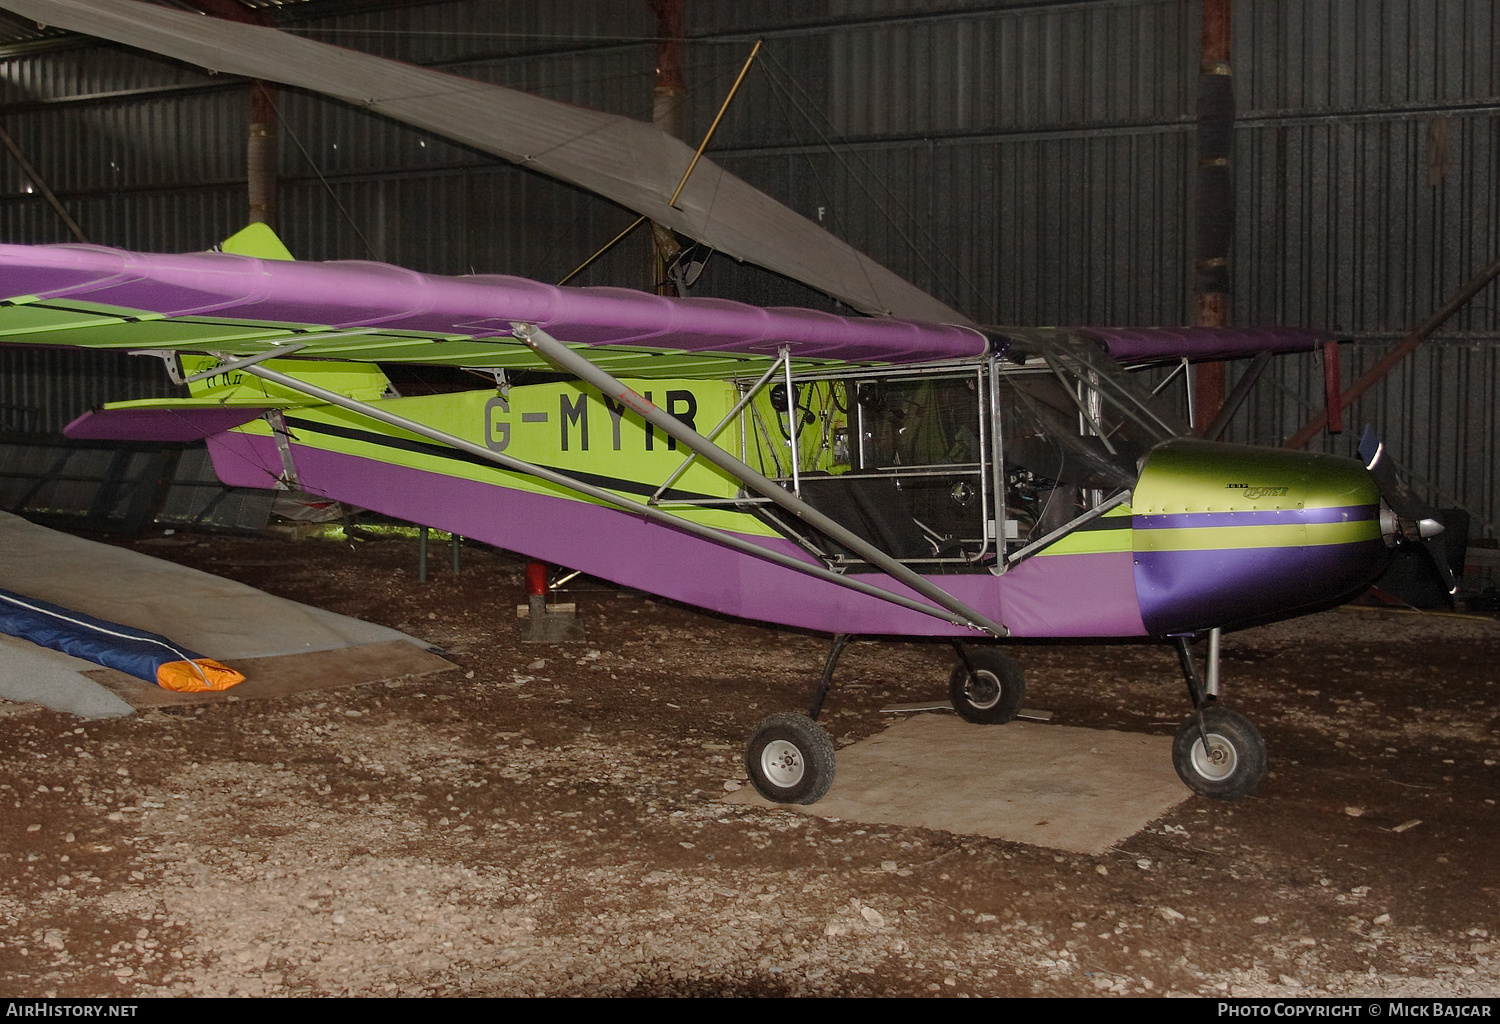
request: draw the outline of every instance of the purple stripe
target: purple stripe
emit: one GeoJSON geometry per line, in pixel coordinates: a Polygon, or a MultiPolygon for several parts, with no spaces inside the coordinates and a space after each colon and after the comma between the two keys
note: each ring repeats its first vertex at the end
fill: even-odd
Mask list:
{"type": "Polygon", "coordinates": [[[1222,512],[1200,512],[1152,515],[1134,515],[1133,520],[1134,529],[1147,529],[1270,526],[1354,522],[1378,519],[1379,506],[1369,505],[1324,508],[1222,512]]]}
{"type": "MultiPolygon", "coordinates": [[[[777,566],[648,521],[580,501],[524,492],[298,445],[293,450],[301,488],[413,522],[418,522],[686,603],[730,615],[820,631],[921,637],[976,636],[973,631],[777,566]]],[[[1120,637],[1146,634],[1136,603],[1132,554],[1121,552],[1035,558],[998,577],[987,573],[935,576],[933,581],[975,609],[1006,624],[1016,637],[1120,637]]],[[[229,433],[209,441],[216,470],[227,485],[266,487],[280,470],[279,456],[271,439],[229,433]]],[[[868,575],[863,580],[909,598],[917,595],[882,575],[868,575]]],[[[780,538],[747,537],[754,542],[794,555],[799,549],[780,538]]]]}
{"type": "Polygon", "coordinates": [[[979,356],[989,347],[983,334],[966,327],[876,318],[847,318],[808,309],[759,307],[713,298],[669,298],[623,288],[562,288],[522,278],[494,275],[445,278],[369,262],[287,262],[221,253],[144,254],[91,246],[0,246],[0,270],[5,296],[35,295],[45,299],[84,300],[170,316],[204,316],[339,328],[373,327],[485,338],[510,338],[512,320],[535,324],[570,343],[627,345],[673,350],[773,355],[786,343],[799,358],[902,362],[979,356]]]}
{"type": "Polygon", "coordinates": [[[1025,561],[996,578],[1005,599],[1005,624],[1016,637],[1033,638],[1102,637],[1135,637],[1147,635],[1136,597],[1132,553],[1127,551],[1035,557],[1025,561]]]}
{"type": "Polygon", "coordinates": [[[1152,636],[1244,623],[1270,617],[1281,617],[1344,597],[1364,587],[1382,570],[1390,554],[1381,540],[1345,544],[1266,548],[1136,552],[1136,584],[1144,621],[1152,636]]]}

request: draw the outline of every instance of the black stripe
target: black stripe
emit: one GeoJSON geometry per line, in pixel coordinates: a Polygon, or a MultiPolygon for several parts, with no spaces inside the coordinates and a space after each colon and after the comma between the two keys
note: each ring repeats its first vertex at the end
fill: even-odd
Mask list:
{"type": "MultiPolygon", "coordinates": [[[[285,416],[287,425],[309,433],[341,438],[391,449],[410,452],[493,469],[504,468],[475,454],[432,442],[394,437],[388,434],[285,416]]],[[[574,477],[582,482],[630,494],[648,497],[656,493],[657,485],[549,466],[539,468],[574,477]]],[[[672,489],[662,495],[663,500],[711,500],[717,496],[672,489]]]]}

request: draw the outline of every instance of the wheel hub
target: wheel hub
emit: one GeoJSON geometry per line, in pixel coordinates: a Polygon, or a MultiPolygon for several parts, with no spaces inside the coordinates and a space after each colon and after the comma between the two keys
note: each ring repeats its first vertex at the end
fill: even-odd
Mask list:
{"type": "Polygon", "coordinates": [[[1238,759],[1233,745],[1217,734],[1208,736],[1209,743],[1206,749],[1202,737],[1195,743],[1192,750],[1193,767],[1205,778],[1218,781],[1234,774],[1238,759]]]}
{"type": "Polygon", "coordinates": [[[1001,687],[994,675],[985,671],[978,671],[970,674],[966,686],[966,693],[972,705],[979,710],[988,710],[997,704],[1001,696],[1001,687]]]}
{"type": "Polygon", "coordinates": [[[802,779],[805,769],[802,753],[794,744],[784,740],[775,740],[766,745],[761,755],[761,767],[767,779],[777,786],[783,788],[790,788],[798,784],[802,779]]]}

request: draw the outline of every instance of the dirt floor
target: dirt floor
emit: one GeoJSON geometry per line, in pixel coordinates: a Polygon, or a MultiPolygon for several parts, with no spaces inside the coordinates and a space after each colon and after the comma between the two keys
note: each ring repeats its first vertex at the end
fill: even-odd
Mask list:
{"type": "MultiPolygon", "coordinates": [[[[764,714],[806,707],[828,638],[725,620],[595,583],[575,584],[586,644],[522,643],[522,560],[469,546],[457,577],[437,557],[429,582],[417,584],[415,542],[383,539],[348,543],[178,535],[140,540],[131,546],[297,600],[394,627],[441,647],[458,670],[296,697],[144,712],[91,722],[28,705],[0,704],[0,988],[7,996],[532,995],[1500,995],[1500,861],[1494,856],[1500,775],[1500,623],[1487,619],[1347,609],[1225,637],[1225,700],[1257,721],[1271,749],[1271,774],[1251,799],[1229,805],[1194,797],[1111,852],[1095,858],[965,835],[845,822],[721,802],[744,782],[743,741],[764,714]]],[[[1032,707],[1053,710],[1057,724],[1171,734],[1187,712],[1174,655],[1158,645],[1020,646],[1032,707]]],[[[887,726],[881,706],[943,697],[952,654],[945,647],[861,642],[847,652],[823,720],[840,747],[887,726]]]]}

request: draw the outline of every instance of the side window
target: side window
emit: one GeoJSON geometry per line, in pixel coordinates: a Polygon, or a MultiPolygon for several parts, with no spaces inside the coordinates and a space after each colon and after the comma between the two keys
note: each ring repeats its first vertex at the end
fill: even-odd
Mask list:
{"type": "MultiPolygon", "coordinates": [[[[796,381],[794,405],[785,385],[772,385],[750,410],[754,453],[782,484],[793,485],[790,459],[795,439],[800,496],[844,528],[891,556],[927,572],[976,572],[994,565],[993,464],[987,452],[991,409],[981,397],[987,387],[984,367],[931,373],[796,381]]],[[[854,573],[872,568],[833,537],[823,536],[770,510],[761,512],[815,553],[854,573]]]]}
{"type": "Polygon", "coordinates": [[[1132,486],[1136,476],[1136,462],[1145,450],[1110,417],[1110,407],[1100,401],[1096,392],[1076,382],[1071,392],[1055,375],[1047,372],[1015,372],[1002,376],[999,387],[1007,538],[1013,548],[1026,545],[1063,526],[1118,491],[1132,486]]]}
{"type": "Polygon", "coordinates": [[[977,382],[972,376],[960,379],[928,379],[917,381],[860,381],[856,393],[860,414],[860,467],[869,469],[976,464],[980,459],[977,382]]]}
{"type": "Polygon", "coordinates": [[[980,379],[976,373],[960,376],[861,380],[856,387],[854,416],[857,435],[853,471],[884,489],[880,501],[910,521],[920,542],[907,545],[907,559],[973,567],[983,561],[989,552],[987,473],[981,422],[980,379]]]}

